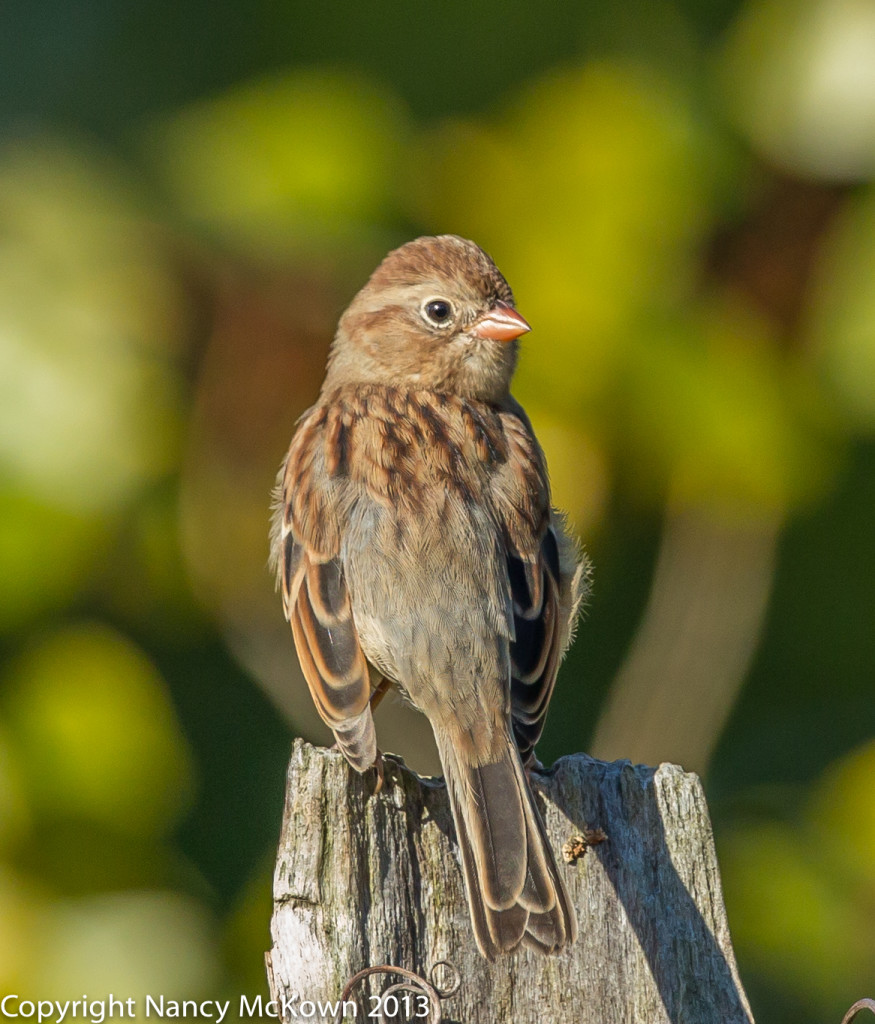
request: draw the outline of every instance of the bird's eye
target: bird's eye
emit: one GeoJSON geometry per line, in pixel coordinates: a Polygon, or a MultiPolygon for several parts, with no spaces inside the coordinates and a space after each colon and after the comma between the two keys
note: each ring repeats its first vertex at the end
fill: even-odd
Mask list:
{"type": "Polygon", "coordinates": [[[424,307],[424,312],[427,319],[435,325],[442,326],[449,322],[452,316],[453,310],[451,305],[447,300],[437,299],[426,303],[424,307]]]}

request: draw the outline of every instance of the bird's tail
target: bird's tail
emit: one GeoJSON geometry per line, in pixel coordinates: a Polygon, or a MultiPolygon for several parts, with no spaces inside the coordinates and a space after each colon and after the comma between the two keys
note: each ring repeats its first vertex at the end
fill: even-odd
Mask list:
{"type": "Polygon", "coordinates": [[[517,750],[509,730],[497,745],[499,750],[485,763],[473,764],[463,745],[442,730],[436,730],[437,743],[450,797],[453,816],[460,846],[470,911],[477,944],[483,956],[491,961],[522,943],[552,954],[576,939],[577,921],[534,800],[517,750]]]}

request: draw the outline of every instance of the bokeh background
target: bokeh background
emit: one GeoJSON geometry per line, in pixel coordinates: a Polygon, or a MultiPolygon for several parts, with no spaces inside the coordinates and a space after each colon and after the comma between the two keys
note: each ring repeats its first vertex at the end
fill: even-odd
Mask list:
{"type": "MultiPolygon", "coordinates": [[[[475,239],[496,257],[530,322],[516,388],[548,452],[557,503],[567,508],[595,563],[595,590],[576,646],[564,667],[540,757],[587,749],[600,757],[678,761],[704,775],[738,961],[759,1021],[828,1022],[875,988],[875,13],[873,0],[623,0],[333,4],[6,0],[0,20],[0,989],[39,998],[151,994],[214,998],[264,991],[270,878],[291,737],[323,738],[303,689],[266,561],[269,490],[297,418],[316,395],[336,317],[386,250],[420,233],[452,231],[475,239]]],[[[421,726],[388,701],[380,711],[382,742],[428,769],[421,726]]]]}

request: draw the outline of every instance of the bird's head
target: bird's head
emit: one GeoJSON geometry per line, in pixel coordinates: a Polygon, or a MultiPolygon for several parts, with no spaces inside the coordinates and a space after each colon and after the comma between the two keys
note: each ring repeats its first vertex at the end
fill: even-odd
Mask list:
{"type": "Polygon", "coordinates": [[[489,256],[474,243],[452,235],[417,238],[388,254],[342,316],[332,348],[324,390],[329,391],[344,383],[372,383],[438,390],[494,403],[505,397],[516,365],[518,338],[531,328],[516,310],[511,289],[489,256]]]}

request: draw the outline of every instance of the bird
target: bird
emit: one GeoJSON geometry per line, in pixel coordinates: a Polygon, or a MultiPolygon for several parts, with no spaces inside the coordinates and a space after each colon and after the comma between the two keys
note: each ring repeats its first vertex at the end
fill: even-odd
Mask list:
{"type": "Polygon", "coordinates": [[[416,238],[387,254],[340,318],[318,400],[299,420],[273,494],[272,556],[301,667],[317,710],[349,764],[360,773],[382,765],[372,714],[387,688],[394,687],[430,721],[448,789],[475,940],[481,954],[490,962],[522,945],[551,955],[576,940],[576,916],[529,783],[560,661],[573,638],[579,608],[589,589],[590,564],[552,504],[545,458],[526,412],[510,393],[521,337],[532,329],[516,308],[512,291],[490,256],[472,241],[447,234],[416,238]]]}

